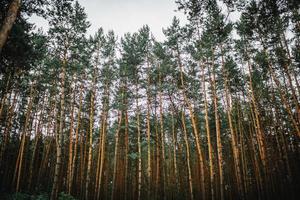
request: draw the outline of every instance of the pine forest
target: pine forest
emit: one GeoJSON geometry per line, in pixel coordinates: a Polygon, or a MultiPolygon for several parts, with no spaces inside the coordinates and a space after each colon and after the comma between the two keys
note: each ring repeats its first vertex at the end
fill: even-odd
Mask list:
{"type": "Polygon", "coordinates": [[[188,23],[183,23],[175,16],[168,26],[162,28],[164,41],[157,40],[148,25],[141,26],[139,30],[118,35],[112,30],[104,30],[98,23],[99,29],[93,34],[87,34],[90,24],[85,8],[76,0],[0,0],[0,199],[23,200],[37,199],[42,200],[172,200],[253,200],[292,200],[300,198],[300,2],[296,0],[172,0],[178,11],[186,16],[188,23]],[[45,30],[39,29],[28,19],[34,14],[47,21],[49,28],[45,30]]]}

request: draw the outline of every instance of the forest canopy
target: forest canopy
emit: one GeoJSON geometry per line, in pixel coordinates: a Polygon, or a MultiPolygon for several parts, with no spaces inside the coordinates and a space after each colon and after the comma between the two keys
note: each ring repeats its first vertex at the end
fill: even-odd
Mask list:
{"type": "Polygon", "coordinates": [[[300,3],[296,0],[175,0],[178,10],[187,16],[188,22],[183,25],[175,16],[169,26],[162,29],[165,39],[159,42],[153,35],[148,25],[144,25],[137,31],[117,36],[113,30],[105,30],[98,24],[99,28],[92,36],[87,33],[91,24],[84,8],[77,0],[0,0],[0,199],[40,199],[63,200],[68,199],[153,200],[210,199],[214,200],[237,199],[245,200],[260,199],[300,199],[300,15],[300,3]],[[50,27],[47,31],[40,30],[29,19],[33,14],[45,19],[50,27]]]}

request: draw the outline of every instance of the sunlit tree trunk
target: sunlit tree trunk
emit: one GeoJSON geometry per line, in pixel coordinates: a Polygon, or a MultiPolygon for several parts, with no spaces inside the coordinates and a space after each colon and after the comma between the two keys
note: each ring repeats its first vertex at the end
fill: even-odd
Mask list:
{"type": "Polygon", "coordinates": [[[96,73],[94,70],[93,78],[91,94],[90,101],[90,108],[89,127],[89,131],[88,154],[87,174],[87,175],[85,187],[85,199],[88,200],[89,198],[89,185],[91,181],[91,172],[92,158],[93,142],[93,138],[94,120],[94,105],[95,95],[96,73]]]}
{"type": "Polygon", "coordinates": [[[200,165],[200,171],[201,181],[200,185],[201,185],[202,198],[205,199],[206,195],[205,186],[205,179],[204,160],[203,155],[200,143],[199,134],[198,130],[194,113],[193,108],[189,100],[186,95],[186,91],[184,82],[183,73],[183,67],[182,62],[180,57],[180,53],[178,47],[177,48],[177,55],[178,63],[180,70],[180,80],[182,89],[182,93],[184,100],[184,101],[187,105],[189,110],[189,114],[192,122],[192,126],[196,142],[196,146],[198,157],[198,158],[200,165]]]}
{"type": "Polygon", "coordinates": [[[211,137],[209,124],[208,107],[207,96],[206,91],[206,87],[204,70],[204,66],[202,66],[202,85],[204,100],[205,118],[205,126],[208,145],[209,163],[210,179],[210,183],[211,199],[214,200],[215,198],[215,187],[214,178],[215,174],[214,169],[214,165],[213,158],[214,158],[213,154],[213,150],[211,141],[211,137]]]}
{"type": "MultiPolygon", "coordinates": [[[[37,154],[38,144],[39,144],[42,133],[41,134],[41,129],[44,111],[44,107],[45,103],[43,99],[41,111],[39,118],[35,120],[38,120],[37,125],[35,132],[35,136],[34,140],[33,151],[30,163],[29,172],[28,189],[29,190],[31,190],[32,186],[34,179],[33,181],[33,176],[34,164],[36,160],[37,154]]],[[[42,98],[44,98],[43,96],[42,98]]]]}
{"type": "Polygon", "coordinates": [[[172,138],[173,152],[173,169],[174,171],[173,178],[176,179],[172,181],[176,181],[172,184],[174,184],[174,190],[176,191],[171,191],[175,193],[174,196],[177,194],[178,188],[179,187],[178,182],[178,175],[177,158],[176,150],[177,146],[177,136],[175,128],[174,109],[171,113],[172,127],[172,138]]]}
{"type": "MultiPolygon", "coordinates": [[[[129,172],[128,170],[129,164],[128,160],[129,144],[129,128],[127,104],[127,99],[125,99],[125,103],[126,107],[125,112],[125,139],[125,149],[124,168],[124,180],[123,178],[124,184],[124,200],[127,200],[128,192],[128,177],[129,172]]],[[[120,169],[121,171],[121,168],[120,169]]]]}
{"type": "Polygon", "coordinates": [[[223,162],[223,158],[221,134],[221,130],[220,119],[218,111],[218,98],[217,93],[216,80],[214,63],[214,59],[213,57],[212,64],[212,72],[209,71],[210,75],[210,80],[212,88],[212,95],[214,106],[215,124],[216,128],[217,148],[218,163],[219,173],[220,193],[220,199],[223,200],[224,200],[224,181],[223,162]]]}
{"type": "Polygon", "coordinates": [[[77,123],[75,133],[75,138],[74,151],[72,159],[72,163],[70,175],[70,179],[68,187],[68,189],[69,195],[72,191],[73,181],[74,179],[75,169],[77,157],[78,145],[79,134],[81,119],[82,102],[83,90],[83,84],[82,84],[80,89],[79,100],[79,106],[77,116],[77,123]]]}
{"type": "Polygon", "coordinates": [[[190,150],[188,138],[187,133],[185,120],[184,111],[182,111],[181,118],[183,129],[184,139],[186,150],[186,158],[188,174],[189,191],[190,195],[190,199],[192,200],[194,199],[193,190],[193,184],[191,171],[190,160],[190,150]]]}
{"type": "Polygon", "coordinates": [[[103,114],[102,124],[101,137],[101,144],[99,144],[101,149],[99,149],[100,157],[99,176],[98,180],[97,195],[96,194],[97,199],[100,199],[101,185],[103,178],[103,173],[105,158],[106,153],[105,151],[106,141],[107,123],[108,114],[109,108],[109,89],[107,84],[106,83],[105,92],[106,98],[107,98],[104,103],[103,114]]]}
{"type": "Polygon", "coordinates": [[[112,189],[111,200],[114,200],[115,198],[115,191],[117,174],[118,162],[117,163],[118,159],[119,142],[119,134],[121,127],[123,115],[121,111],[119,111],[118,121],[118,125],[117,130],[115,134],[115,143],[114,154],[113,171],[112,185],[112,189]]]}
{"type": "MultiPolygon", "coordinates": [[[[266,57],[268,64],[268,69],[270,73],[270,74],[274,81],[277,87],[277,89],[279,93],[283,104],[294,127],[296,131],[296,133],[300,138],[300,132],[299,121],[296,117],[296,120],[293,114],[292,109],[288,101],[286,94],[282,90],[282,86],[280,82],[276,76],[276,74],[273,68],[273,66],[269,57],[269,56],[266,45],[265,44],[261,36],[258,37],[260,37],[260,41],[263,47],[264,52],[267,58],[266,57]]],[[[296,107],[296,112],[297,114],[300,113],[299,104],[298,100],[294,96],[293,100],[294,99],[296,107]]]]}
{"type": "Polygon", "coordinates": [[[65,59],[63,61],[61,73],[61,82],[60,101],[60,110],[59,125],[59,129],[56,138],[56,160],[54,178],[53,185],[51,193],[51,200],[56,200],[57,198],[59,187],[59,177],[62,165],[62,149],[64,136],[63,133],[64,116],[65,102],[65,85],[66,67],[67,63],[65,59]]]}
{"type": "MultiPolygon", "coordinates": [[[[155,115],[154,119],[155,127],[155,138],[156,142],[155,157],[155,163],[154,161],[155,167],[155,180],[154,184],[155,190],[155,198],[153,199],[160,199],[159,196],[161,194],[158,194],[161,188],[160,189],[161,183],[161,178],[160,180],[161,175],[161,171],[160,167],[161,165],[160,144],[161,143],[160,140],[161,139],[158,128],[157,110],[156,107],[157,106],[155,102],[155,115]]],[[[156,98],[155,101],[156,103],[156,98]]]]}
{"type": "Polygon", "coordinates": [[[150,67],[148,61],[147,63],[148,67],[147,84],[147,114],[146,118],[147,122],[147,173],[148,183],[147,194],[148,200],[152,199],[151,198],[151,186],[152,182],[151,178],[152,174],[151,161],[151,142],[150,138],[151,134],[150,121],[150,112],[151,98],[150,100],[151,95],[151,91],[150,87],[151,83],[150,78],[150,67]]]}
{"type": "Polygon", "coordinates": [[[76,90],[75,88],[73,95],[73,99],[71,111],[70,131],[69,134],[69,154],[68,165],[67,174],[67,178],[68,194],[71,194],[71,178],[72,170],[73,152],[73,132],[74,118],[75,100],[75,94],[76,90]]]}
{"type": "Polygon", "coordinates": [[[221,60],[222,70],[224,78],[225,94],[225,100],[227,108],[227,112],[228,122],[230,130],[231,136],[231,141],[233,156],[234,159],[235,173],[237,184],[238,191],[241,198],[244,199],[244,194],[242,188],[242,181],[240,165],[239,151],[238,144],[237,134],[234,129],[231,113],[231,95],[229,86],[228,73],[225,68],[224,53],[222,43],[220,47],[221,49],[221,60]]]}
{"type": "Polygon", "coordinates": [[[16,166],[16,169],[15,167],[17,174],[13,176],[16,177],[16,192],[19,192],[20,186],[20,182],[22,169],[24,152],[26,139],[27,137],[27,131],[29,123],[32,110],[34,92],[33,83],[30,88],[30,94],[28,106],[26,113],[25,122],[24,127],[22,132],[21,141],[20,145],[18,158],[16,166]]]}
{"type": "Polygon", "coordinates": [[[141,143],[141,138],[140,121],[140,113],[138,91],[138,80],[136,80],[136,103],[137,109],[136,107],[137,123],[137,133],[138,151],[138,191],[137,189],[138,193],[137,199],[140,200],[141,194],[142,176],[142,160],[141,143]]]}
{"type": "Polygon", "coordinates": [[[162,193],[163,199],[166,199],[166,188],[168,187],[166,184],[166,171],[165,154],[165,136],[164,129],[163,112],[163,108],[162,91],[162,87],[161,72],[159,72],[159,108],[160,120],[160,124],[161,148],[162,155],[161,159],[162,171],[161,170],[162,178],[162,183],[163,195],[162,193]]]}

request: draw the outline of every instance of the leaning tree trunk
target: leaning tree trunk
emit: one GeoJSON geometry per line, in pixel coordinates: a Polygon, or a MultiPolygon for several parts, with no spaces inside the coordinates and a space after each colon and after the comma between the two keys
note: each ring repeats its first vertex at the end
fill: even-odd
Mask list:
{"type": "Polygon", "coordinates": [[[14,23],[17,17],[18,12],[20,8],[21,2],[21,0],[13,0],[9,7],[8,11],[2,25],[0,32],[0,54],[2,50],[2,49],[6,42],[10,31],[11,30],[14,23]]]}

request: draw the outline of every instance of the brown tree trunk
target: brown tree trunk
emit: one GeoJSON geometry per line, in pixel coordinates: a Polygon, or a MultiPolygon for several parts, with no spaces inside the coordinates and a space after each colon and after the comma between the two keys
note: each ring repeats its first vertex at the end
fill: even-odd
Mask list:
{"type": "Polygon", "coordinates": [[[78,146],[78,142],[80,126],[81,118],[82,101],[83,95],[82,96],[83,88],[83,84],[82,84],[80,89],[79,106],[77,116],[77,124],[75,132],[75,138],[74,151],[72,159],[72,164],[70,172],[70,178],[68,188],[68,193],[71,194],[72,190],[73,183],[75,171],[76,160],[77,156],[78,146]]]}
{"type": "Polygon", "coordinates": [[[152,173],[151,162],[151,143],[150,138],[151,134],[150,122],[150,107],[151,103],[150,96],[151,96],[150,91],[151,91],[149,87],[150,87],[151,82],[150,81],[150,68],[148,63],[147,62],[148,66],[148,74],[147,81],[148,85],[147,90],[147,114],[146,118],[147,122],[147,175],[148,181],[147,196],[148,200],[152,199],[151,198],[151,186],[152,182],[151,177],[152,173]]]}
{"type": "Polygon", "coordinates": [[[5,126],[4,133],[4,140],[1,144],[0,155],[0,167],[1,167],[4,161],[2,160],[5,158],[3,158],[7,147],[9,143],[10,133],[11,128],[13,124],[12,122],[13,122],[15,111],[15,109],[18,97],[18,92],[16,92],[14,96],[12,104],[8,110],[8,114],[7,115],[8,117],[7,122],[5,126]]]}
{"type": "Polygon", "coordinates": [[[65,85],[66,67],[67,62],[64,59],[61,74],[61,82],[60,111],[59,124],[59,128],[58,133],[56,139],[56,161],[55,168],[53,185],[51,193],[51,200],[56,200],[58,195],[59,185],[59,177],[61,169],[62,161],[62,149],[64,136],[63,131],[64,118],[65,94],[65,85]]]}
{"type": "Polygon", "coordinates": [[[16,192],[19,192],[20,186],[21,173],[22,169],[24,152],[26,139],[27,137],[27,130],[29,123],[31,112],[33,104],[33,85],[31,85],[30,94],[29,100],[28,107],[26,114],[25,122],[21,139],[20,149],[19,150],[19,154],[16,167],[17,174],[16,187],[16,192]]]}
{"type": "Polygon", "coordinates": [[[41,113],[38,120],[38,124],[36,128],[34,142],[34,144],[32,156],[30,163],[29,172],[28,189],[30,191],[32,187],[33,179],[33,173],[34,165],[36,158],[38,146],[42,132],[41,134],[41,126],[43,115],[44,110],[44,106],[45,102],[42,102],[43,107],[42,105],[41,113]]]}
{"type": "Polygon", "coordinates": [[[190,199],[192,200],[194,199],[193,190],[193,184],[191,171],[190,160],[190,149],[188,139],[187,133],[185,119],[184,112],[182,109],[181,119],[183,127],[184,139],[186,150],[186,158],[188,174],[189,191],[190,195],[190,199]]]}
{"type": "Polygon", "coordinates": [[[180,79],[184,101],[187,105],[189,110],[190,118],[191,118],[194,135],[196,142],[196,146],[198,157],[198,158],[200,165],[201,181],[200,185],[201,185],[202,198],[204,199],[206,198],[205,183],[205,179],[204,160],[201,145],[200,139],[199,138],[199,134],[198,130],[194,113],[193,108],[189,100],[186,95],[186,91],[184,82],[183,73],[183,66],[181,61],[180,54],[178,47],[177,48],[177,57],[180,70],[180,79]]]}
{"type": "Polygon", "coordinates": [[[115,198],[115,190],[117,174],[118,162],[117,163],[118,159],[119,142],[119,134],[121,127],[122,121],[122,117],[123,113],[120,111],[119,110],[118,118],[119,122],[117,130],[115,134],[115,144],[114,155],[113,172],[112,187],[111,200],[114,200],[115,198]]]}
{"type": "Polygon", "coordinates": [[[238,145],[238,141],[236,133],[234,129],[231,113],[231,97],[230,90],[228,82],[228,73],[225,68],[224,55],[223,51],[223,47],[221,44],[221,54],[222,70],[224,77],[225,95],[225,99],[227,108],[227,112],[228,122],[230,130],[231,136],[231,141],[233,156],[234,159],[235,173],[237,185],[239,196],[242,198],[240,199],[244,199],[244,193],[242,189],[242,180],[241,175],[240,162],[238,145]]]}
{"type": "Polygon", "coordinates": [[[177,158],[176,150],[177,146],[177,136],[175,128],[174,109],[171,113],[172,117],[172,140],[173,150],[172,148],[173,152],[173,167],[174,173],[173,175],[175,180],[172,181],[174,181],[173,185],[174,183],[174,191],[170,191],[175,193],[174,196],[177,194],[178,188],[179,187],[178,184],[178,175],[177,158]]]}
{"type": "Polygon", "coordinates": [[[89,185],[91,181],[91,168],[92,162],[93,138],[94,120],[94,109],[95,91],[96,77],[96,73],[94,70],[93,79],[90,103],[90,112],[89,127],[89,131],[88,156],[87,175],[85,187],[85,198],[86,200],[90,199],[89,196],[89,185]]]}
{"type": "Polygon", "coordinates": [[[224,200],[225,196],[224,195],[224,184],[223,165],[223,155],[222,151],[221,132],[221,128],[218,110],[218,98],[217,94],[216,81],[214,64],[214,60],[212,60],[212,72],[209,72],[210,74],[210,79],[212,87],[212,91],[214,106],[215,122],[216,128],[217,148],[218,164],[219,172],[220,192],[220,199],[223,200],[224,200]]]}
{"type": "Polygon", "coordinates": [[[72,170],[73,152],[73,132],[74,116],[75,100],[75,96],[76,90],[75,88],[73,95],[73,99],[71,111],[71,120],[70,124],[69,141],[69,158],[68,163],[67,176],[67,180],[68,194],[71,194],[71,181],[72,170]]]}
{"type": "Polygon", "coordinates": [[[104,111],[102,125],[101,141],[100,158],[100,162],[99,175],[97,193],[97,199],[100,199],[101,185],[101,184],[103,177],[103,172],[105,157],[106,136],[107,122],[109,107],[109,90],[108,85],[106,85],[106,89],[105,94],[107,95],[107,99],[104,104],[104,111]]]}
{"type": "Polygon", "coordinates": [[[162,155],[161,158],[162,172],[161,170],[162,176],[162,187],[163,193],[162,195],[164,200],[166,199],[166,190],[167,186],[166,183],[166,175],[165,150],[165,135],[164,130],[163,113],[163,107],[162,102],[163,104],[162,95],[162,87],[161,72],[159,72],[159,88],[160,86],[159,93],[159,108],[160,120],[160,124],[161,148],[162,155]]]}
{"type": "Polygon", "coordinates": [[[19,10],[19,9],[21,5],[21,0],[13,0],[9,6],[9,8],[5,18],[2,24],[0,31],[0,54],[7,40],[10,30],[11,30],[14,23],[17,17],[19,10]]]}
{"type": "Polygon", "coordinates": [[[137,116],[137,133],[138,151],[138,191],[137,189],[138,193],[137,199],[140,200],[141,194],[142,176],[142,159],[141,148],[141,144],[140,121],[140,110],[139,106],[138,91],[138,81],[136,81],[136,104],[137,108],[136,112],[137,116]]]}
{"type": "Polygon", "coordinates": [[[202,84],[204,99],[205,117],[205,126],[207,139],[208,145],[209,161],[210,179],[210,183],[211,199],[214,200],[215,198],[215,191],[214,178],[215,174],[214,169],[214,164],[213,160],[214,156],[211,140],[209,123],[208,110],[208,106],[206,90],[205,77],[204,70],[204,66],[202,66],[202,84]]]}

